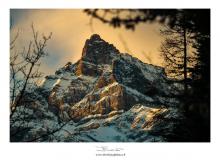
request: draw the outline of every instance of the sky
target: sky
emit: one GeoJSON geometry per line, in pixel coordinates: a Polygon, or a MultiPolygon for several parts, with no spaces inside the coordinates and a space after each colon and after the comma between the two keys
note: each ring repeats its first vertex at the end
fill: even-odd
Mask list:
{"type": "Polygon", "coordinates": [[[146,63],[162,66],[163,62],[159,52],[160,45],[162,38],[159,33],[161,26],[156,23],[150,23],[140,24],[136,27],[135,31],[127,30],[124,28],[114,28],[99,21],[100,20],[93,19],[92,27],[89,25],[90,17],[80,9],[56,9],[36,9],[32,10],[28,9],[11,9],[10,11],[11,23],[10,33],[11,40],[17,32],[19,32],[19,36],[16,42],[16,50],[20,50],[27,45],[31,38],[31,24],[33,23],[36,30],[46,35],[52,32],[52,38],[49,42],[48,40],[47,51],[50,55],[42,60],[40,71],[41,69],[46,75],[53,74],[59,68],[63,66],[68,62],[72,62],[73,63],[80,59],[85,41],[93,34],[98,34],[106,41],[113,44],[122,53],[128,53],[146,63]]]}

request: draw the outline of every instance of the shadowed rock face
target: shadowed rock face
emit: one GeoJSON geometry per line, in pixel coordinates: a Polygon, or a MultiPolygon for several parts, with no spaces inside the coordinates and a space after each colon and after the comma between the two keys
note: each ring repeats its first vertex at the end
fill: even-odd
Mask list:
{"type": "Polygon", "coordinates": [[[112,62],[112,60],[119,52],[113,45],[106,42],[102,39],[101,39],[99,35],[95,34],[91,36],[90,39],[87,39],[84,46],[82,54],[82,58],[81,59],[88,62],[96,64],[111,64],[112,62]]]}
{"type": "Polygon", "coordinates": [[[94,76],[98,76],[102,74],[102,68],[100,68],[100,65],[103,64],[107,64],[111,65],[114,58],[118,56],[119,52],[113,45],[106,42],[102,39],[101,39],[99,35],[95,34],[90,37],[91,38],[86,40],[82,53],[82,57],[80,60],[78,65],[77,66],[76,74],[79,75],[83,74],[84,75],[94,76]]]}
{"type": "Polygon", "coordinates": [[[102,71],[98,66],[98,65],[91,63],[85,62],[87,61],[80,60],[76,70],[75,74],[79,76],[80,75],[95,76],[93,77],[101,75],[102,71]]]}
{"type": "Polygon", "coordinates": [[[113,45],[106,42],[102,39],[101,39],[99,35],[95,34],[90,37],[91,38],[86,40],[82,53],[82,57],[79,61],[76,71],[76,75],[82,75],[80,74],[91,76],[99,76],[102,74],[103,70],[100,65],[103,64],[107,64],[111,65],[112,64],[112,60],[116,57],[119,52],[113,45]]]}

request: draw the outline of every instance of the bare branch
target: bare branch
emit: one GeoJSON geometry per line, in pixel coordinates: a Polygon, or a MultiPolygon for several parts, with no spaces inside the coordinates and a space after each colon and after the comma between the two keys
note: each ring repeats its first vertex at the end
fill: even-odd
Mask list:
{"type": "MultiPolygon", "coordinates": [[[[46,48],[47,41],[51,39],[52,33],[49,34],[49,36],[44,36],[46,35],[42,34],[42,39],[39,40],[38,33],[38,31],[35,31],[34,25],[32,23],[31,27],[33,36],[33,40],[34,41],[30,40],[27,50],[26,51],[25,46],[22,53],[20,54],[21,56],[19,57],[18,53],[11,57],[10,61],[11,71],[11,81],[13,81],[12,97],[11,104],[11,113],[10,117],[13,117],[12,116],[16,110],[16,109],[20,104],[20,103],[29,84],[29,81],[32,80],[36,79],[42,76],[42,74],[36,67],[40,66],[39,60],[48,54],[45,51],[45,46],[46,48]],[[20,85],[17,89],[18,86],[16,85],[18,80],[17,77],[21,77],[22,74],[23,76],[22,80],[23,82],[21,87],[20,85]],[[17,63],[16,62],[17,59],[23,59],[21,62],[17,63]]],[[[13,41],[13,45],[14,44],[16,40],[13,41]]]]}

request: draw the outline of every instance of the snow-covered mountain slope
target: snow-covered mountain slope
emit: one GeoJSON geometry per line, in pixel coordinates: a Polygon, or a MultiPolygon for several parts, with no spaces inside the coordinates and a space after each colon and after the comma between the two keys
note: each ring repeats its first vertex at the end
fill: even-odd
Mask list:
{"type": "MultiPolygon", "coordinates": [[[[50,124],[39,120],[34,121],[27,131],[26,134],[38,141],[113,141],[119,142],[134,141],[167,141],[164,131],[171,133],[178,120],[184,118],[178,110],[179,101],[173,95],[183,88],[181,85],[169,80],[166,76],[163,68],[144,63],[137,59],[127,54],[122,54],[112,45],[100,38],[100,36],[95,34],[90,37],[86,42],[83,50],[81,59],[73,65],[70,61],[63,67],[57,70],[54,75],[46,76],[36,89],[34,93],[42,100],[38,105],[36,110],[43,110],[43,114],[52,114],[53,120],[50,124]],[[47,125],[54,126],[53,129],[47,129],[48,133],[41,131],[46,129],[47,125]]],[[[20,141],[32,141],[24,136],[20,141]]],[[[28,109],[34,109],[30,104],[28,109]]],[[[42,119],[47,120],[48,118],[42,119]]]]}
{"type": "Polygon", "coordinates": [[[69,123],[63,127],[63,130],[61,130],[55,134],[55,137],[61,141],[77,141],[85,142],[89,141],[94,142],[144,142],[163,141],[167,141],[166,135],[171,134],[174,127],[179,124],[178,120],[182,117],[181,116],[177,109],[171,108],[167,108],[163,106],[158,106],[154,108],[145,106],[139,104],[134,106],[127,111],[120,110],[118,111],[113,111],[106,115],[99,114],[86,117],[82,119],[77,123],[69,123]]]}

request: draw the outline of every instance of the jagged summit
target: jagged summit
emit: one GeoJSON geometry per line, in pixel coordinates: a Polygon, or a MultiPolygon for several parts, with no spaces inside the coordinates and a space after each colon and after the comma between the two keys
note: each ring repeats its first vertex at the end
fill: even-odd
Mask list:
{"type": "Polygon", "coordinates": [[[100,35],[96,34],[92,34],[94,35],[91,35],[90,40],[101,40],[101,39],[100,35]]]}
{"type": "Polygon", "coordinates": [[[110,64],[113,56],[114,56],[120,52],[111,44],[110,44],[102,39],[98,34],[94,34],[89,38],[91,39],[87,39],[83,48],[82,55],[82,60],[84,60],[88,62],[91,62],[97,64],[103,63],[110,64]]]}
{"type": "Polygon", "coordinates": [[[103,72],[103,67],[106,65],[112,65],[113,61],[119,57],[120,56],[120,52],[111,44],[110,44],[104,40],[97,34],[93,34],[90,38],[91,39],[87,39],[83,48],[82,55],[81,59],[77,62],[76,71],[74,72],[78,75],[83,75],[94,76],[101,75],[103,72]]]}

